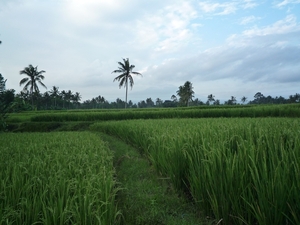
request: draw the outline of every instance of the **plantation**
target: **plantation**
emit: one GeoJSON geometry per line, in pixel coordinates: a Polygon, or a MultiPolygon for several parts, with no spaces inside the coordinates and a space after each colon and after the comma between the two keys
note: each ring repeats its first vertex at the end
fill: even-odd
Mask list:
{"type": "Polygon", "coordinates": [[[174,188],[177,194],[192,203],[197,215],[202,215],[201,224],[289,224],[300,224],[300,143],[299,139],[300,113],[298,104],[285,105],[224,107],[197,107],[168,109],[104,110],[82,110],[58,112],[11,114],[8,120],[10,130],[17,132],[40,132],[57,131],[48,133],[0,133],[2,160],[1,164],[0,211],[0,224],[20,224],[22,220],[27,224],[116,224],[200,224],[196,217],[184,217],[179,215],[192,215],[184,212],[188,207],[179,208],[168,206],[166,200],[174,204],[186,204],[179,200],[173,203],[174,197],[170,198],[168,194],[174,188]],[[109,147],[115,140],[106,138],[110,145],[104,143],[102,133],[117,137],[134,147],[137,152],[148,160],[148,167],[152,168],[156,176],[169,183],[164,190],[162,196],[148,192],[157,186],[143,185],[145,172],[137,176],[142,169],[129,164],[140,164],[140,159],[120,147],[113,150],[109,147]],[[116,173],[115,168],[123,170],[116,173]],[[126,193],[126,198],[121,197],[126,193]]]}
{"type": "Polygon", "coordinates": [[[112,154],[104,143],[96,135],[86,132],[65,132],[61,133],[52,133],[51,135],[44,133],[23,133],[19,134],[9,133],[0,134],[1,148],[1,152],[0,175],[1,179],[0,194],[0,224],[115,224],[118,220],[118,210],[115,205],[115,198],[117,190],[115,186],[114,171],[112,164],[112,154]]]}
{"type": "Polygon", "coordinates": [[[300,153],[299,130],[300,120],[283,118],[247,119],[236,118],[232,119],[222,118],[218,119],[181,119],[159,120],[138,120],[122,122],[110,122],[94,124],[90,129],[103,131],[115,135],[134,145],[146,154],[154,165],[157,171],[170,178],[172,182],[179,191],[190,193],[198,208],[207,215],[227,224],[300,224],[300,197],[299,193],[300,187],[299,175],[300,171],[300,153]]]}

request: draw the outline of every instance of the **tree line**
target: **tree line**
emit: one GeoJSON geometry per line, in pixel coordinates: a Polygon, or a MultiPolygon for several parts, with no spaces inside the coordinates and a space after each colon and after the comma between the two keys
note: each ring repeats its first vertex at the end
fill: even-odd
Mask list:
{"type": "MultiPolygon", "coordinates": [[[[190,81],[186,81],[183,85],[179,87],[175,94],[172,95],[169,100],[164,100],[157,98],[153,101],[151,97],[134,104],[131,100],[127,101],[128,91],[128,86],[133,87],[134,82],[133,75],[142,75],[141,73],[132,71],[136,66],[130,64],[128,57],[127,59],[123,59],[123,62],[118,62],[119,68],[111,73],[121,73],[112,81],[118,81],[120,89],[123,85],[126,90],[125,101],[119,98],[118,98],[113,102],[108,102],[105,97],[100,95],[92,98],[92,99],[81,102],[82,97],[80,93],[69,90],[59,90],[59,87],[53,86],[50,90],[43,93],[39,90],[39,85],[47,89],[46,85],[42,82],[45,78],[44,73],[47,72],[43,70],[39,71],[37,66],[35,67],[30,64],[29,66],[20,71],[20,75],[25,75],[25,77],[20,80],[20,86],[23,86],[23,90],[19,93],[15,95],[15,90],[11,89],[5,90],[5,78],[0,73],[1,101],[1,113],[9,111],[44,110],[77,109],[94,109],[127,108],[171,107],[195,106],[204,105],[221,105],[220,100],[215,98],[215,95],[209,94],[206,101],[202,101],[199,99],[194,97],[193,85],[190,81]]],[[[261,92],[257,92],[254,96],[253,100],[248,101],[247,97],[243,96],[239,102],[236,97],[232,96],[222,104],[226,105],[247,104],[273,104],[296,103],[300,102],[300,94],[290,95],[288,100],[281,96],[279,97],[264,96],[261,92]]]]}

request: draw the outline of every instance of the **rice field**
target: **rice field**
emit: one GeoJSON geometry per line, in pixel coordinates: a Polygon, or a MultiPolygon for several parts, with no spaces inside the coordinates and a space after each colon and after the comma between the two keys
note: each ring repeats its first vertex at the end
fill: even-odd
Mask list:
{"type": "Polygon", "coordinates": [[[115,203],[116,194],[118,190],[114,178],[115,174],[112,163],[112,153],[101,139],[95,134],[88,132],[53,132],[51,133],[1,133],[0,138],[1,147],[0,152],[1,156],[0,161],[0,224],[52,224],[118,224],[120,214],[115,203]]]}
{"type": "Polygon", "coordinates": [[[216,219],[221,224],[246,224],[251,225],[258,224],[262,225],[269,224],[275,225],[290,224],[296,225],[300,223],[300,119],[282,118],[205,118],[195,119],[134,120],[121,121],[99,122],[91,126],[92,130],[105,132],[111,135],[117,136],[137,147],[140,151],[148,156],[151,162],[159,173],[170,179],[178,191],[190,195],[199,211],[204,216],[216,219]]]}
{"type": "MultiPolygon", "coordinates": [[[[31,122],[56,122],[79,121],[98,121],[117,120],[140,119],[152,119],[175,118],[216,118],[225,117],[229,118],[234,117],[248,117],[252,118],[267,117],[287,117],[300,118],[300,104],[285,104],[283,105],[254,105],[220,106],[219,107],[213,106],[177,108],[160,108],[138,109],[116,110],[92,110],[88,111],[84,110],[80,111],[54,112],[50,112],[40,113],[30,116],[31,122]]],[[[18,121],[19,117],[12,115],[8,120],[8,122],[21,122],[23,121],[18,121]]]]}

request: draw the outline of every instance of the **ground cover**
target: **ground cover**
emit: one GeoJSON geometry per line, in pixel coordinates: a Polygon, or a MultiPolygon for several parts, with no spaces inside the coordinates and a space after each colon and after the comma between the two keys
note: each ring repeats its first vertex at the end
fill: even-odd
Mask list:
{"type": "Polygon", "coordinates": [[[122,189],[118,194],[118,206],[123,216],[122,219],[123,224],[148,225],[193,225],[191,224],[204,225],[215,224],[215,221],[208,219],[199,211],[198,211],[193,203],[187,199],[185,195],[178,195],[173,186],[168,178],[158,175],[153,166],[149,166],[149,160],[138,152],[135,148],[114,137],[100,133],[101,138],[107,142],[109,147],[114,153],[114,164],[117,175],[117,180],[122,189]]]}
{"type": "Polygon", "coordinates": [[[190,193],[197,207],[208,216],[227,224],[300,224],[300,204],[300,164],[299,119],[279,118],[226,118],[210,119],[175,119],[153,120],[138,120],[106,122],[97,123],[91,126],[92,130],[102,131],[120,138],[130,143],[148,156],[157,171],[170,179],[177,190],[190,193]]]}
{"type": "Polygon", "coordinates": [[[120,215],[115,203],[115,199],[118,188],[114,179],[115,175],[113,167],[112,153],[104,142],[96,135],[89,132],[54,132],[52,133],[1,133],[0,138],[1,147],[0,170],[0,224],[117,224],[120,219],[120,215]]]}

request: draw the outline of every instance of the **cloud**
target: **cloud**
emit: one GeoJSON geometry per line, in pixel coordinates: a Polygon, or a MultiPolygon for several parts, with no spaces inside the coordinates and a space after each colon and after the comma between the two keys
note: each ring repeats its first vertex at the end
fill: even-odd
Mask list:
{"type": "Polygon", "coordinates": [[[300,26],[292,15],[267,27],[248,30],[239,35],[229,38],[225,44],[221,46],[212,48],[194,56],[187,58],[170,60],[154,68],[149,68],[146,74],[156,74],[160,82],[170,83],[179,85],[187,80],[197,83],[205,82],[218,81],[226,79],[239,80],[245,83],[258,82],[271,84],[300,82],[300,78],[299,74],[300,68],[300,43],[298,38],[300,35],[300,26]]]}
{"type": "Polygon", "coordinates": [[[285,0],[279,3],[275,4],[275,6],[279,8],[284,7],[288,5],[296,4],[300,4],[300,0],[285,0]]]}
{"type": "Polygon", "coordinates": [[[215,15],[227,15],[235,13],[237,10],[242,9],[248,9],[256,7],[259,4],[255,2],[257,1],[249,0],[242,0],[238,1],[229,1],[220,3],[220,2],[205,1],[198,4],[200,8],[200,10],[204,12],[209,14],[212,13],[215,15]]]}
{"type": "Polygon", "coordinates": [[[207,2],[207,1],[205,2],[200,2],[199,5],[200,8],[203,12],[208,13],[213,13],[217,15],[227,15],[233,13],[237,10],[237,3],[235,2],[216,3],[207,2]]]}
{"type": "Polygon", "coordinates": [[[240,24],[243,25],[244,25],[255,22],[256,21],[261,19],[261,17],[256,17],[252,15],[253,16],[249,16],[241,18],[240,24]]]}

